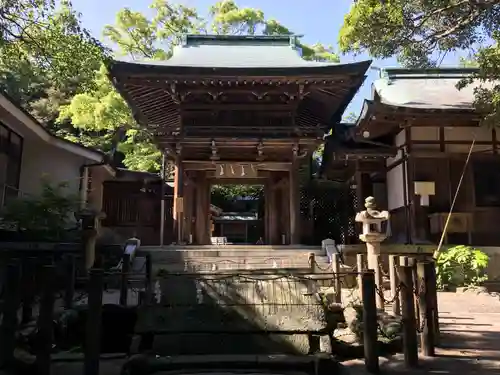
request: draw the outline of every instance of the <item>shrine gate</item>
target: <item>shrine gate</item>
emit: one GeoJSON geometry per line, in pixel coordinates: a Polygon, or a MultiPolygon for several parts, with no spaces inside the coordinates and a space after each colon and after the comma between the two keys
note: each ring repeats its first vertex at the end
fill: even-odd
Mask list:
{"type": "MultiPolygon", "coordinates": [[[[300,224],[299,169],[301,163],[308,160],[323,141],[323,137],[341,118],[343,112],[362,83],[370,63],[334,64],[329,62],[307,61],[300,57],[300,49],[294,36],[231,36],[187,35],[168,61],[131,62],[113,61],[109,68],[110,75],[115,86],[130,106],[137,122],[151,132],[153,139],[163,153],[163,171],[168,162],[175,164],[173,216],[177,243],[210,244],[210,187],[214,184],[258,184],[264,186],[265,206],[263,239],[266,244],[300,244],[300,224]]],[[[162,232],[164,228],[166,207],[162,199],[162,232]]]]}

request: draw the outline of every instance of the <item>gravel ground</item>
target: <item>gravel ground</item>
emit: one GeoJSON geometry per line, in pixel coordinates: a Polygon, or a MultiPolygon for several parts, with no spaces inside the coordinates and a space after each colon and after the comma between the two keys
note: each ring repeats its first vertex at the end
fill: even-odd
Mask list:
{"type": "MultiPolygon", "coordinates": [[[[477,294],[470,292],[463,293],[438,293],[441,336],[441,347],[436,352],[437,356],[433,358],[420,358],[420,368],[412,370],[405,369],[402,355],[397,355],[390,358],[381,358],[381,368],[388,374],[460,374],[464,375],[481,374],[500,374],[500,300],[497,295],[477,294]]],[[[357,360],[344,363],[347,373],[354,375],[365,374],[363,361],[357,360]]]]}

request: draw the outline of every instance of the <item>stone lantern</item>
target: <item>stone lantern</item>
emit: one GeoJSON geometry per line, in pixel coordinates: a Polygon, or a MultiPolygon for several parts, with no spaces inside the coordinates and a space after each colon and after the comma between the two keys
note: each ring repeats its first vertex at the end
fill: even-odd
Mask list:
{"type": "MultiPolygon", "coordinates": [[[[379,260],[380,248],[381,248],[380,244],[387,238],[386,234],[382,232],[382,222],[387,221],[390,215],[388,211],[378,211],[374,197],[367,197],[365,200],[365,208],[367,209],[356,214],[355,221],[363,224],[362,232],[359,236],[360,240],[366,243],[367,251],[367,257],[368,269],[375,270],[375,282],[377,287],[380,291],[383,290],[382,285],[382,274],[379,260]]],[[[377,294],[377,308],[383,308],[383,298],[377,294]]]]}

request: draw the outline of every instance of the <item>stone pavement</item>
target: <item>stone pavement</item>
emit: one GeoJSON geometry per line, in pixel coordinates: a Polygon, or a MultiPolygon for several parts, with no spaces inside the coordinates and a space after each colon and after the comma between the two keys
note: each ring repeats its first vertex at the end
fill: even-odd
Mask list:
{"type": "MultiPolygon", "coordinates": [[[[438,297],[441,333],[441,348],[436,351],[437,356],[433,358],[420,358],[420,368],[411,370],[405,369],[402,355],[397,355],[390,358],[381,358],[381,369],[388,374],[459,374],[463,375],[482,374],[500,374],[500,299],[498,295],[492,295],[481,293],[466,292],[462,293],[438,293],[438,297]]],[[[363,361],[357,360],[343,363],[347,369],[346,373],[354,375],[365,374],[363,361]]]]}

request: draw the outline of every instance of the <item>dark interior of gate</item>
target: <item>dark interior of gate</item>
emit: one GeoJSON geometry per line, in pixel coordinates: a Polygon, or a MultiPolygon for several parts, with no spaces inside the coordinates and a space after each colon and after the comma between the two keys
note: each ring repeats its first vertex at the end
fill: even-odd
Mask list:
{"type": "Polygon", "coordinates": [[[350,243],[354,237],[352,220],[354,203],[350,185],[346,179],[338,184],[319,183],[311,176],[318,166],[311,168],[313,154],[323,142],[324,134],[335,128],[348,104],[364,80],[370,62],[339,64],[303,60],[294,36],[218,36],[187,36],[181,45],[175,48],[172,58],[162,62],[113,62],[109,70],[115,86],[128,102],[138,123],[149,130],[166,157],[166,161],[175,165],[172,206],[173,226],[167,227],[162,223],[162,233],[172,232],[173,242],[191,244],[209,244],[213,228],[210,216],[210,186],[219,183],[264,184],[265,204],[263,242],[271,245],[318,244],[325,238],[333,238],[340,243],[350,243]]]}

